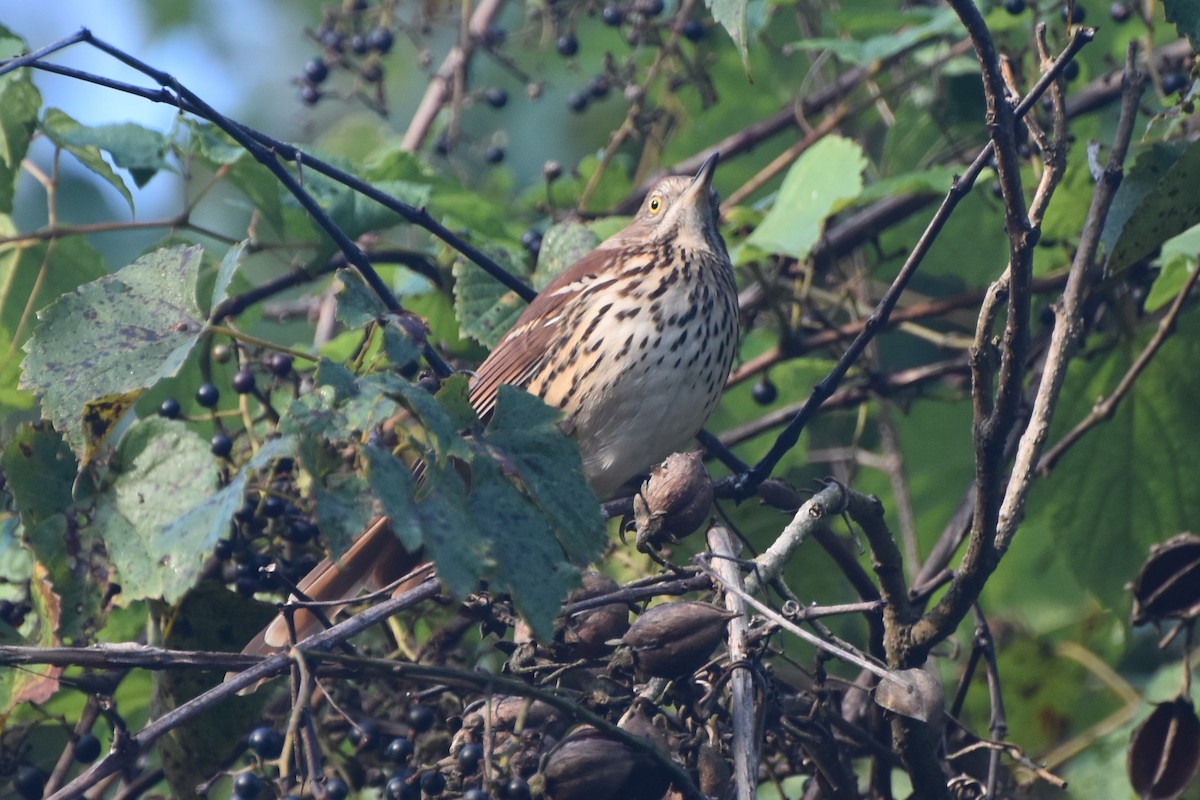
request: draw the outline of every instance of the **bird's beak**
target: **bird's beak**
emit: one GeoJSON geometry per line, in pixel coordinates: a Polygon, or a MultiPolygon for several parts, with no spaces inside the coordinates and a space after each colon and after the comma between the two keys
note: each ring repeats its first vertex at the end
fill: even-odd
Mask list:
{"type": "Polygon", "coordinates": [[[701,198],[707,202],[709,198],[714,174],[719,158],[719,152],[714,152],[701,165],[687,191],[687,201],[689,205],[701,198]]]}

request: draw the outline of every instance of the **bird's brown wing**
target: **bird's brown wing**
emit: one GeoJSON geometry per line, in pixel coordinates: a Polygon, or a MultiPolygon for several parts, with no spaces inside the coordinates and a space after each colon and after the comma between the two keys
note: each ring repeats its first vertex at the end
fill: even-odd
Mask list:
{"type": "Polygon", "coordinates": [[[555,335],[563,332],[557,316],[578,293],[595,288],[611,278],[606,267],[611,264],[611,254],[602,248],[590,252],[550,281],[530,304],[478,369],[470,391],[471,402],[480,419],[486,423],[494,409],[500,385],[509,384],[523,389],[535,375],[553,342],[555,335]]]}

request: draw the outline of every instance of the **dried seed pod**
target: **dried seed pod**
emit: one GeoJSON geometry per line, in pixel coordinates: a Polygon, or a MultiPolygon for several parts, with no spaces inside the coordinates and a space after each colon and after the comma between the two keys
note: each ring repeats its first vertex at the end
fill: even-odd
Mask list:
{"type": "Polygon", "coordinates": [[[634,499],[638,547],[676,541],[694,532],[706,519],[713,500],[712,482],[699,453],[672,453],[661,463],[651,469],[650,476],[634,499]]]}
{"type": "Polygon", "coordinates": [[[462,730],[480,731],[484,729],[485,719],[489,721],[493,730],[502,731],[513,731],[520,723],[521,728],[539,728],[549,735],[556,736],[565,731],[566,725],[562,713],[545,702],[517,696],[497,696],[473,706],[463,715],[462,730]]]}
{"type": "Polygon", "coordinates": [[[1152,547],[1150,555],[1139,570],[1131,588],[1134,595],[1132,622],[1136,625],[1168,619],[1191,619],[1200,614],[1200,537],[1190,533],[1183,533],[1152,547]]]}
{"type": "Polygon", "coordinates": [[[1163,800],[1176,797],[1191,781],[1200,766],[1200,722],[1189,698],[1182,696],[1158,706],[1133,732],[1129,749],[1127,767],[1132,786],[1142,800],[1163,800]]]}
{"type": "Polygon", "coordinates": [[[733,786],[731,770],[729,764],[716,747],[705,744],[700,746],[697,759],[698,787],[702,793],[709,797],[718,798],[726,797],[733,786]]]}
{"type": "MultiPolygon", "coordinates": [[[[569,658],[595,658],[605,655],[611,648],[608,642],[618,639],[629,629],[629,609],[625,603],[613,603],[567,617],[558,634],[569,658]]],[[[574,602],[613,593],[620,588],[611,577],[597,572],[588,572],[582,578],[583,586],[571,594],[567,600],[574,602]]]]}
{"type": "Polygon", "coordinates": [[[554,800],[660,800],[670,784],[669,776],[645,753],[638,751],[589,727],[583,727],[571,733],[548,756],[542,771],[546,782],[547,795],[554,800]]]}
{"type": "Polygon", "coordinates": [[[720,607],[697,601],[678,601],[654,607],[640,615],[621,640],[631,648],[635,664],[642,673],[649,676],[673,678],[689,674],[704,663],[724,637],[726,621],[738,615],[720,607]]]}

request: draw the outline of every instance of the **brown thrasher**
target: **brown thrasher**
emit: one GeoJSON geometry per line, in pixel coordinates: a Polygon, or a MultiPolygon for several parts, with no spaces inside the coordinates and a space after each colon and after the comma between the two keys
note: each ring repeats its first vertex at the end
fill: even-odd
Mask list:
{"type": "MultiPolygon", "coordinates": [[[[718,228],[718,202],[711,184],[718,157],[714,152],[693,177],[667,177],[656,183],[631,223],[553,279],[531,303],[477,371],[470,388],[470,401],[483,422],[490,418],[501,383],[523,388],[565,412],[567,428],[579,443],[586,481],[602,500],[694,437],[718,403],[738,342],[737,295],[731,263],[718,228]]],[[[384,518],[379,518],[338,560],[324,559],[298,586],[312,601],[350,600],[363,589],[377,590],[404,576],[423,561],[422,554],[405,551],[384,518]]],[[[243,650],[247,653],[267,653],[289,645],[287,622],[280,616],[243,650]]],[[[298,640],[320,629],[320,619],[302,609],[292,616],[298,640]]]]}

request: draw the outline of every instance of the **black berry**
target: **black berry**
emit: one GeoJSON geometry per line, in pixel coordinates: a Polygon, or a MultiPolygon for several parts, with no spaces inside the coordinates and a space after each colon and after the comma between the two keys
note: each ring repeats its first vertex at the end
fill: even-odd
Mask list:
{"type": "Polygon", "coordinates": [[[263,500],[261,509],[264,517],[271,518],[277,518],[283,515],[287,505],[283,499],[274,495],[269,495],[263,500]]]}
{"type": "Polygon", "coordinates": [[[216,363],[223,364],[229,362],[232,357],[232,350],[227,344],[220,344],[213,347],[212,352],[213,359],[216,363]]]}
{"type": "Polygon", "coordinates": [[[73,755],[76,761],[83,763],[90,763],[94,761],[100,756],[101,746],[99,739],[90,732],[85,732],[79,736],[74,743],[73,750],[73,755]]]}
{"type": "Polygon", "coordinates": [[[233,543],[230,539],[220,539],[216,544],[214,548],[214,555],[220,560],[224,561],[228,560],[232,557],[234,548],[233,543]]]}
{"type": "Polygon", "coordinates": [[[446,789],[446,778],[440,771],[432,770],[422,774],[420,781],[420,787],[423,793],[430,795],[439,795],[446,789]]]}
{"type": "Polygon", "coordinates": [[[279,377],[285,377],[293,370],[293,358],[289,355],[282,353],[273,353],[268,362],[268,367],[271,373],[279,377]]]}
{"type": "Polygon", "coordinates": [[[379,732],[377,726],[370,722],[363,722],[350,728],[349,735],[350,741],[361,751],[373,750],[379,743],[379,732]]]}
{"type": "Polygon", "coordinates": [[[533,255],[537,256],[540,251],[543,237],[541,233],[535,229],[531,228],[523,233],[520,241],[522,246],[533,255]]]}
{"type": "Polygon", "coordinates": [[[697,42],[704,38],[706,32],[702,23],[695,19],[688,19],[682,26],[680,30],[682,35],[691,42],[697,42]]]}
{"type": "Polygon", "coordinates": [[[420,787],[408,783],[408,779],[411,774],[411,770],[407,770],[402,774],[398,774],[392,777],[385,786],[385,800],[417,800],[420,795],[420,787]]]}
{"type": "Polygon", "coordinates": [[[315,105],[319,100],[321,96],[316,87],[310,84],[306,84],[301,87],[299,94],[300,100],[306,105],[315,105]]]}
{"type": "Polygon", "coordinates": [[[390,30],[383,28],[375,28],[367,35],[367,43],[368,49],[376,51],[382,54],[388,53],[391,49],[394,43],[394,37],[390,30]]]}
{"type": "Polygon", "coordinates": [[[181,413],[181,406],[178,400],[171,398],[166,398],[160,404],[158,411],[159,416],[169,419],[175,419],[179,417],[181,413]]]}
{"type": "Polygon", "coordinates": [[[491,146],[486,151],[484,157],[486,162],[490,164],[497,164],[502,162],[505,157],[505,148],[498,146],[491,146]]]}
{"type": "Polygon", "coordinates": [[[268,726],[260,726],[251,731],[248,741],[249,747],[260,757],[268,760],[277,758],[281,755],[284,742],[282,735],[273,728],[268,726]]]}
{"type": "Polygon", "coordinates": [[[263,786],[262,778],[252,772],[242,772],[237,775],[234,780],[234,797],[240,800],[253,800],[258,797],[262,790],[263,786]]]}
{"type": "Polygon", "coordinates": [[[507,39],[507,33],[503,28],[496,25],[491,25],[485,30],[483,39],[484,43],[487,47],[498,47],[507,39]]]}
{"type": "Polygon", "coordinates": [[[314,85],[322,83],[328,76],[328,67],[323,59],[319,58],[314,58],[307,62],[304,68],[304,75],[306,79],[314,85]]]}
{"type": "Polygon", "coordinates": [[[777,387],[765,374],[752,386],[752,397],[759,405],[768,405],[774,402],[778,395],[777,387]]]}
{"type": "Polygon", "coordinates": [[[598,75],[591,78],[588,83],[587,88],[590,95],[595,98],[600,99],[607,97],[611,88],[611,84],[607,76],[602,75],[598,75]]]}
{"type": "Polygon", "coordinates": [[[350,788],[342,779],[334,777],[328,780],[325,785],[326,795],[329,800],[344,800],[350,795],[350,788]]]}
{"type": "Polygon", "coordinates": [[[556,41],[556,48],[559,54],[565,57],[573,56],[578,52],[579,44],[576,36],[573,32],[569,32],[558,37],[556,41]]]}
{"type": "Polygon", "coordinates": [[[601,14],[603,22],[607,25],[613,27],[619,26],[623,20],[623,15],[620,8],[616,5],[610,4],[604,7],[601,14]]]}
{"type": "Polygon", "coordinates": [[[341,51],[344,41],[344,36],[339,32],[333,29],[326,29],[321,33],[320,38],[321,44],[328,49],[335,51],[341,51]]]}
{"type": "Polygon", "coordinates": [[[199,405],[205,408],[212,408],[216,406],[220,397],[220,393],[216,386],[211,383],[204,383],[197,389],[196,396],[196,400],[199,405]]]}
{"type": "Polygon", "coordinates": [[[563,171],[560,162],[553,160],[547,160],[542,167],[543,177],[549,184],[561,177],[563,171]]]}
{"type": "Polygon", "coordinates": [[[352,52],[358,55],[362,55],[368,52],[369,47],[368,46],[366,37],[360,34],[357,34],[351,37],[350,46],[352,52]]]}
{"type": "Polygon", "coordinates": [[[585,110],[588,104],[588,95],[583,92],[572,92],[568,97],[568,107],[574,112],[579,113],[585,110]]]}
{"type": "Polygon", "coordinates": [[[461,748],[457,755],[457,760],[461,769],[464,774],[470,774],[475,772],[484,755],[483,747],[477,743],[468,743],[461,748]]]}
{"type": "Polygon", "coordinates": [[[1004,7],[1008,13],[1015,16],[1023,13],[1026,9],[1026,4],[1025,0],[1006,0],[1004,7]]]}
{"type": "Polygon", "coordinates": [[[294,543],[301,544],[308,542],[315,538],[318,533],[318,529],[315,524],[305,519],[294,519],[285,534],[286,539],[294,543]]]}
{"type": "Polygon", "coordinates": [[[255,387],[255,378],[253,373],[246,369],[241,369],[235,373],[230,384],[237,394],[246,394],[252,392],[255,387]]]}
{"type": "Polygon", "coordinates": [[[642,13],[649,17],[657,16],[663,12],[665,5],[664,0],[639,0],[635,4],[635,8],[642,13]]]}
{"type": "Polygon", "coordinates": [[[1125,22],[1133,15],[1130,6],[1125,2],[1120,2],[1119,0],[1110,5],[1109,13],[1112,20],[1119,23],[1125,22]]]}
{"type": "Polygon", "coordinates": [[[507,104],[509,97],[507,91],[499,87],[490,87],[484,90],[483,96],[488,105],[497,109],[502,108],[507,104]]]}
{"type": "Polygon", "coordinates": [[[19,795],[27,800],[37,800],[42,797],[47,776],[41,769],[28,765],[21,765],[17,770],[14,785],[19,795]]]}
{"type": "Polygon", "coordinates": [[[223,433],[218,433],[213,435],[210,441],[210,446],[212,454],[219,458],[228,458],[232,451],[233,443],[231,438],[227,435],[223,433]]]}
{"type": "Polygon", "coordinates": [[[414,745],[408,738],[402,737],[398,737],[391,740],[386,747],[384,753],[384,758],[388,761],[395,763],[402,763],[408,760],[414,752],[414,745]]]}
{"type": "Polygon", "coordinates": [[[1074,2],[1076,3],[1064,5],[1062,9],[1062,16],[1064,20],[1074,24],[1081,24],[1084,20],[1086,16],[1086,10],[1080,2],[1074,2]]]}
{"type": "Polygon", "coordinates": [[[435,714],[432,708],[424,705],[414,705],[408,710],[407,720],[412,729],[417,732],[425,732],[432,728],[435,721],[435,714]]]}
{"type": "Polygon", "coordinates": [[[1174,71],[1163,74],[1162,79],[1162,90],[1165,95],[1170,95],[1185,89],[1190,83],[1185,73],[1178,71],[1174,71]]]}
{"type": "Polygon", "coordinates": [[[1077,61],[1072,61],[1067,63],[1063,69],[1063,77],[1068,81],[1073,81],[1079,76],[1080,68],[1077,61]]]}
{"type": "Polygon", "coordinates": [[[530,789],[527,781],[520,778],[512,778],[505,787],[505,797],[509,800],[528,800],[531,796],[530,789]]]}
{"type": "Polygon", "coordinates": [[[474,787],[463,793],[462,800],[489,800],[489,796],[486,790],[478,787],[474,787]]]}

